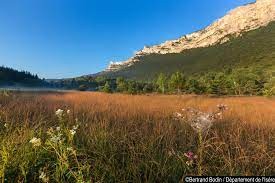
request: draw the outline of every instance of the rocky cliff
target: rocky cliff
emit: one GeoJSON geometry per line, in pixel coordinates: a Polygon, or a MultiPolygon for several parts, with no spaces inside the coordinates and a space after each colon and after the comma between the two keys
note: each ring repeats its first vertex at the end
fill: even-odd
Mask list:
{"type": "Polygon", "coordinates": [[[202,30],[191,34],[186,35],[178,39],[174,40],[167,41],[161,44],[150,47],[145,47],[140,51],[136,52],[135,55],[126,61],[122,62],[111,62],[109,66],[105,71],[116,71],[121,69],[132,65],[136,62],[140,61],[140,57],[151,54],[158,54],[179,53],[185,50],[202,47],[206,47],[217,44],[221,44],[226,42],[230,40],[230,38],[240,36],[244,33],[258,28],[266,25],[271,22],[275,20],[275,0],[258,0],[254,3],[245,5],[237,8],[229,12],[227,15],[216,21],[214,23],[202,30]]]}

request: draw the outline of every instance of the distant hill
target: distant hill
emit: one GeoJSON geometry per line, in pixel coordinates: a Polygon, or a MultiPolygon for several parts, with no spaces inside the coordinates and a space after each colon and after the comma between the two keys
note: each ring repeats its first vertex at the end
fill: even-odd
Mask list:
{"type": "Polygon", "coordinates": [[[228,42],[207,47],[201,48],[196,48],[184,51],[180,53],[158,54],[151,54],[140,57],[140,61],[136,62],[132,65],[115,71],[108,71],[99,74],[101,75],[111,77],[115,77],[122,76],[126,78],[144,80],[155,78],[157,74],[162,73],[168,74],[177,71],[182,71],[188,75],[212,71],[217,71],[224,68],[230,68],[232,69],[240,67],[259,67],[263,70],[271,71],[275,71],[275,22],[271,22],[267,27],[262,27],[258,29],[244,33],[241,37],[232,37],[228,42]]]}
{"type": "Polygon", "coordinates": [[[0,68],[0,87],[20,86],[30,87],[35,86],[44,86],[48,83],[38,77],[37,75],[34,75],[29,72],[25,71],[20,71],[10,68],[2,66],[0,68]]]}

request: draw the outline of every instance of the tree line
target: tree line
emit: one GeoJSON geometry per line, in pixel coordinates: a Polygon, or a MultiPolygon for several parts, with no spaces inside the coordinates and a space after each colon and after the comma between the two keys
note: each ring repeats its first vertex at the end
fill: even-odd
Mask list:
{"type": "Polygon", "coordinates": [[[122,77],[114,78],[108,78],[101,76],[95,78],[91,77],[83,77],[65,81],[60,85],[67,86],[67,89],[77,88],[78,90],[85,91],[85,90],[100,91],[110,93],[118,92],[132,94],[152,93],[154,92],[166,94],[203,94],[226,95],[275,95],[275,79],[271,72],[263,72],[261,68],[239,68],[235,69],[224,69],[221,71],[216,72],[210,71],[203,74],[185,75],[184,72],[177,72],[170,74],[159,73],[154,80],[148,81],[139,81],[126,79],[122,77]]]}
{"type": "Polygon", "coordinates": [[[275,95],[275,79],[272,75],[272,73],[264,73],[259,70],[255,69],[245,68],[241,68],[233,70],[229,69],[218,72],[207,72],[206,74],[202,74],[190,76],[185,76],[184,73],[176,72],[169,76],[160,73],[155,82],[157,86],[158,92],[165,93],[184,93],[191,94],[189,93],[200,94],[204,94],[227,95],[275,95]]]}
{"type": "Polygon", "coordinates": [[[40,79],[37,75],[31,74],[30,72],[24,71],[18,71],[14,69],[7,67],[1,66],[0,69],[0,86],[12,86],[17,85],[32,86],[36,86],[47,85],[47,84],[44,80],[40,79]]]}
{"type": "Polygon", "coordinates": [[[175,94],[203,94],[226,95],[262,95],[271,96],[275,95],[275,80],[274,73],[263,68],[254,66],[231,69],[232,68],[226,68],[220,71],[208,71],[199,74],[187,75],[183,72],[178,71],[171,74],[160,73],[152,80],[144,81],[130,80],[122,77],[114,78],[109,78],[102,76],[94,77],[90,76],[61,80],[56,80],[48,82],[39,78],[38,76],[26,71],[18,71],[11,68],[1,66],[0,69],[0,86],[11,86],[15,85],[28,86],[42,86],[55,88],[72,89],[76,89],[82,91],[100,91],[110,93],[118,92],[132,94],[152,93],[175,94]]]}

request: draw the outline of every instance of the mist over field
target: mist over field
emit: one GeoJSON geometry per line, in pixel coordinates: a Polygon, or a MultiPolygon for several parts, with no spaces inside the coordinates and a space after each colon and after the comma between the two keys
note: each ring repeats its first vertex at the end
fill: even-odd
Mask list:
{"type": "Polygon", "coordinates": [[[63,90],[59,88],[48,88],[40,87],[42,88],[28,87],[21,86],[13,87],[7,86],[5,87],[1,86],[0,89],[0,91],[14,91],[29,92],[70,92],[70,90],[63,90]]]}

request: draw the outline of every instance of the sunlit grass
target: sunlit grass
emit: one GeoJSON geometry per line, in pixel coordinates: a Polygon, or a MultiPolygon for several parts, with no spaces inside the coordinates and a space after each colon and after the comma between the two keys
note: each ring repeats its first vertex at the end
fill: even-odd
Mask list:
{"type": "Polygon", "coordinates": [[[105,182],[179,182],[187,175],[274,175],[275,165],[275,99],[258,97],[212,98],[200,96],[169,96],[161,95],[137,96],[114,94],[70,92],[71,93],[8,93],[0,97],[0,181],[8,182],[105,182]],[[228,110],[224,111],[223,118],[215,120],[209,129],[200,137],[187,120],[176,120],[174,114],[190,106],[206,113],[214,112],[218,104],[224,104],[228,105],[228,110]],[[204,151],[199,152],[202,146],[204,151]]]}

